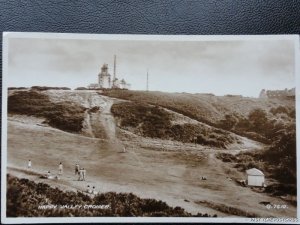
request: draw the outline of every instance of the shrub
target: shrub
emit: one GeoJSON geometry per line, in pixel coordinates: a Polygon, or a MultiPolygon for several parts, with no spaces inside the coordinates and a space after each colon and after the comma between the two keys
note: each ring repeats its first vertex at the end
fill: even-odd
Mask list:
{"type": "Polygon", "coordinates": [[[278,106],[277,108],[271,108],[270,111],[273,115],[276,115],[281,113],[288,114],[289,112],[289,111],[286,107],[282,106],[278,106]]]}
{"type": "Polygon", "coordinates": [[[32,85],[31,90],[39,91],[54,90],[71,90],[70,88],[66,87],[55,87],[39,86],[33,86],[32,85]]]}

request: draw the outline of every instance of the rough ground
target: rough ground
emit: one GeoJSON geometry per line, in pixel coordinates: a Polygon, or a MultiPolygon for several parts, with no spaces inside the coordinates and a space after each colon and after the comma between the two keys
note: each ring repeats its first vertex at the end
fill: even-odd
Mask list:
{"type": "MultiPolygon", "coordinates": [[[[71,101],[84,105],[87,109],[99,105],[99,110],[95,112],[87,112],[83,134],[71,134],[43,125],[41,119],[24,116],[10,116],[8,123],[8,172],[19,177],[25,177],[35,181],[48,183],[66,190],[84,190],[87,185],[95,185],[100,192],[114,191],[119,192],[131,192],[143,198],[148,197],[165,201],[172,206],[180,206],[193,213],[202,212],[200,213],[216,214],[220,217],[225,216],[233,216],[229,213],[226,214],[209,207],[205,204],[195,202],[207,201],[216,205],[224,204],[241,210],[247,213],[251,213],[264,217],[296,217],[296,208],[283,200],[261,193],[255,192],[249,188],[238,186],[231,178],[245,179],[245,175],[230,168],[224,163],[216,159],[214,155],[218,150],[191,144],[184,144],[177,142],[156,140],[139,137],[129,132],[116,128],[114,119],[110,112],[110,107],[117,99],[99,96],[96,92],[86,91],[47,91],[52,101],[71,101]],[[38,177],[50,169],[55,175],[58,171],[58,165],[61,160],[64,166],[64,173],[60,180],[43,180],[38,177]],[[82,167],[87,168],[87,182],[78,181],[74,173],[74,166],[78,161],[82,167]],[[288,209],[268,209],[263,205],[258,203],[262,201],[288,205],[288,209]],[[25,167],[30,158],[34,167],[30,170],[25,167]],[[200,180],[203,175],[208,180],[200,180]],[[126,152],[122,153],[125,146],[126,152]]],[[[259,144],[248,139],[242,137],[244,145],[234,145],[226,151],[237,152],[243,150],[249,150],[260,147],[259,144]]]]}

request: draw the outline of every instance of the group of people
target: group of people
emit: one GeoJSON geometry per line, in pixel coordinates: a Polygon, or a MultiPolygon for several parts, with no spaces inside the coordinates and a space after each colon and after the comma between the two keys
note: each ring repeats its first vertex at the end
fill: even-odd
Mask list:
{"type": "MultiPolygon", "coordinates": [[[[53,175],[50,170],[45,173],[45,174],[41,176],[41,178],[48,179],[60,179],[59,176],[62,175],[63,175],[63,165],[61,161],[58,166],[58,175],[53,175]]],[[[80,165],[77,163],[76,162],[75,169],[75,175],[78,175],[78,181],[85,181],[86,177],[86,169],[84,168],[80,168],[80,165]]],[[[87,186],[86,192],[89,194],[93,194],[94,195],[98,193],[96,190],[95,186],[91,187],[92,186],[88,185],[87,186]]],[[[29,158],[27,166],[29,170],[30,169],[32,168],[32,162],[29,158]]]]}
{"type": "Polygon", "coordinates": [[[85,181],[86,175],[86,169],[82,168],[81,169],[78,163],[76,163],[75,168],[75,175],[78,175],[78,181],[85,181]]]}
{"type": "Polygon", "coordinates": [[[98,194],[98,193],[95,188],[95,187],[94,185],[91,189],[90,185],[87,185],[87,187],[86,192],[90,194],[94,194],[94,195],[98,194]]]}
{"type": "MultiPolygon", "coordinates": [[[[58,168],[58,174],[61,175],[63,174],[63,166],[62,162],[60,162],[58,168]]],[[[30,169],[32,168],[32,161],[29,159],[28,161],[27,168],[30,169]]],[[[48,170],[46,174],[49,175],[52,173],[49,171],[48,170]]]]}

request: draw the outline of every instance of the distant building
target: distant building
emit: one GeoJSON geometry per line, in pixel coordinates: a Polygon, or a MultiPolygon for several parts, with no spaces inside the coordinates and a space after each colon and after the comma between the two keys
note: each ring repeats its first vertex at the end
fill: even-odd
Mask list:
{"type": "Polygon", "coordinates": [[[273,99],[271,98],[283,99],[287,99],[294,98],[295,96],[295,88],[289,89],[285,88],[287,89],[281,90],[268,90],[262,89],[262,90],[259,95],[259,98],[265,98],[273,99]]]}
{"type": "Polygon", "coordinates": [[[264,98],[264,99],[268,98],[267,93],[266,95],[266,90],[264,89],[262,89],[259,95],[259,98],[264,98]]]}
{"type": "Polygon", "coordinates": [[[247,178],[247,182],[248,186],[260,186],[260,187],[264,186],[265,181],[265,177],[263,172],[255,168],[250,169],[246,170],[247,178]]]}
{"type": "Polygon", "coordinates": [[[130,89],[130,84],[129,83],[125,83],[127,82],[123,79],[120,81],[119,88],[122,89],[130,89]]]}
{"type": "Polygon", "coordinates": [[[108,64],[103,64],[102,68],[101,66],[101,71],[98,75],[98,83],[93,83],[88,86],[89,89],[130,89],[131,85],[124,80],[125,79],[119,80],[116,76],[116,55],[114,58],[114,64],[113,79],[108,71],[108,64]]]}
{"type": "Polygon", "coordinates": [[[99,84],[97,83],[93,83],[89,85],[88,84],[88,89],[96,89],[100,88],[99,84]]]}

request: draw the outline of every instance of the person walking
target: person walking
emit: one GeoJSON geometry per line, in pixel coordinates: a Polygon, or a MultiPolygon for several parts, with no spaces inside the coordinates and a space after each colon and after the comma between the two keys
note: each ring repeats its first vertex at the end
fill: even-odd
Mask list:
{"type": "Polygon", "coordinates": [[[62,162],[60,162],[58,170],[59,170],[59,175],[62,175],[63,173],[63,166],[62,162]]]}
{"type": "Polygon", "coordinates": [[[31,169],[32,165],[32,163],[30,159],[28,161],[28,169],[31,169]]]}
{"type": "Polygon", "coordinates": [[[78,174],[78,181],[82,181],[83,179],[83,168],[80,168],[78,174]]]}
{"type": "Polygon", "coordinates": [[[85,181],[86,175],[86,171],[83,167],[82,172],[82,180],[85,181]]]}
{"type": "Polygon", "coordinates": [[[75,168],[75,175],[78,175],[79,173],[79,171],[80,167],[78,163],[76,163],[75,168]]]}

